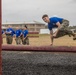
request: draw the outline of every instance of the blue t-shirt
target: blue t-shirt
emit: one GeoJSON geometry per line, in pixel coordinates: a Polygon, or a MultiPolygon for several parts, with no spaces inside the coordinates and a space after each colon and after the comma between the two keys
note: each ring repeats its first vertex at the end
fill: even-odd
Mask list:
{"type": "Polygon", "coordinates": [[[24,38],[27,36],[28,32],[28,30],[23,30],[22,35],[23,33],[24,38]]]}
{"type": "Polygon", "coordinates": [[[53,30],[51,29],[57,27],[56,23],[59,22],[61,25],[63,18],[56,17],[52,17],[48,20],[50,20],[50,24],[49,22],[48,25],[49,30],[53,30]]]}
{"type": "Polygon", "coordinates": [[[15,33],[17,38],[18,37],[21,35],[21,30],[19,28],[18,31],[17,29],[15,33]]]}
{"type": "Polygon", "coordinates": [[[6,34],[8,34],[8,31],[12,37],[15,33],[15,32],[12,28],[8,28],[6,31],[6,34]]]}

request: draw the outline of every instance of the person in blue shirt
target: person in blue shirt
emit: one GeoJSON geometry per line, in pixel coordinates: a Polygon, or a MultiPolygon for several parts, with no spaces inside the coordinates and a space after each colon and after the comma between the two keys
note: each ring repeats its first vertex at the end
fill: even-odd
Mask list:
{"type": "Polygon", "coordinates": [[[22,32],[24,30],[20,29],[21,33],[20,37],[22,44],[23,42],[23,37],[24,39],[22,32]]]}
{"type": "Polygon", "coordinates": [[[9,24],[8,27],[5,32],[6,36],[6,40],[7,44],[12,44],[13,40],[13,36],[15,33],[15,32],[11,26],[9,24]]]}
{"type": "Polygon", "coordinates": [[[21,44],[21,38],[20,37],[22,32],[19,27],[16,27],[15,36],[16,43],[17,45],[21,44]]]}
{"type": "Polygon", "coordinates": [[[29,41],[28,34],[27,26],[25,25],[22,32],[23,36],[23,43],[22,41],[23,45],[29,45],[29,41]]]}
{"type": "Polygon", "coordinates": [[[69,21],[63,18],[59,18],[59,17],[52,17],[50,19],[47,14],[45,14],[42,16],[42,18],[44,22],[48,23],[48,28],[50,30],[50,35],[52,36],[50,38],[51,38],[51,45],[53,45],[53,40],[55,38],[61,37],[61,36],[68,35],[70,36],[72,35],[74,40],[76,38],[76,35],[68,27],[69,26],[69,21]],[[53,33],[53,30],[52,30],[53,28],[57,28],[57,30],[53,33]],[[62,34],[60,35],[60,33],[62,34]],[[62,33],[61,32],[62,32],[62,33]]]}
{"type": "Polygon", "coordinates": [[[4,30],[2,30],[2,34],[4,34],[4,30]]]}
{"type": "Polygon", "coordinates": [[[3,34],[4,34],[4,30],[2,30],[2,43],[3,45],[3,39],[4,35],[3,34]]]}

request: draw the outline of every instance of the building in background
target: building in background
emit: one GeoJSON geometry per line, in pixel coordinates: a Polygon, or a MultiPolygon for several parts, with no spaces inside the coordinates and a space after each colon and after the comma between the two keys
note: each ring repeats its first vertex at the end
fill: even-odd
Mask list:
{"type": "Polygon", "coordinates": [[[14,30],[15,30],[16,27],[20,27],[21,29],[26,25],[27,26],[29,31],[32,32],[40,32],[40,29],[45,29],[46,28],[44,23],[35,22],[31,22],[19,23],[15,22],[13,23],[3,23],[2,25],[2,29],[5,30],[7,30],[5,29],[9,26],[7,25],[11,25],[14,30]]]}

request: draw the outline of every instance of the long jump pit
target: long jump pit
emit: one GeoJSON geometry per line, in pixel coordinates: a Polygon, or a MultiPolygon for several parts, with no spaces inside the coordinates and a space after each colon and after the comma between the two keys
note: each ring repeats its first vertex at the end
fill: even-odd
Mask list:
{"type": "Polygon", "coordinates": [[[52,46],[53,47],[49,46],[21,46],[17,45],[19,46],[11,45],[3,45],[2,48],[2,72],[3,74],[1,75],[76,75],[76,47],[59,46],[54,47],[52,46]]]}

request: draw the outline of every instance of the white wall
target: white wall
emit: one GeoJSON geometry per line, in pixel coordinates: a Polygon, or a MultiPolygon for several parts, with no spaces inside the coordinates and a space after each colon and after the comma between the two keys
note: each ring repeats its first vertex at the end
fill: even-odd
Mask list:
{"type": "MultiPolygon", "coordinates": [[[[40,34],[50,34],[50,33],[49,29],[40,29],[40,34]]],[[[53,31],[54,32],[58,29],[54,28],[53,31]]]]}
{"type": "Polygon", "coordinates": [[[50,34],[50,33],[49,29],[40,29],[40,34],[50,34]]]}

